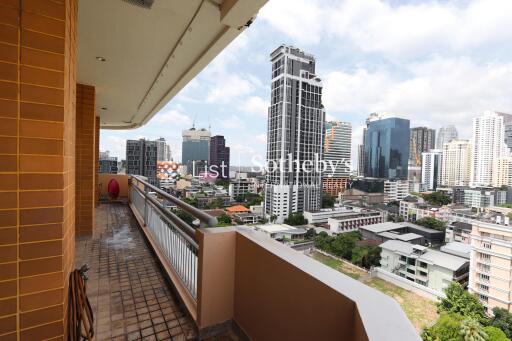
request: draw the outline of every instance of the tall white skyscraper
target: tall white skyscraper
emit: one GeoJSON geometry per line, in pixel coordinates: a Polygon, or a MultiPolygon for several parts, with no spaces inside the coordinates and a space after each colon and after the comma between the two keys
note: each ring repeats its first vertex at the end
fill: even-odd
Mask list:
{"type": "Polygon", "coordinates": [[[441,167],[441,184],[444,186],[468,186],[471,178],[471,154],[472,150],[470,142],[467,140],[462,140],[455,139],[443,145],[441,167]]]}
{"type": "Polygon", "coordinates": [[[439,129],[437,133],[436,144],[436,149],[443,149],[444,144],[450,142],[450,141],[458,138],[458,133],[456,128],[452,125],[448,125],[440,128],[439,129]]]}
{"type": "Polygon", "coordinates": [[[423,190],[428,191],[435,191],[441,179],[442,155],[442,151],[437,149],[432,149],[428,152],[422,152],[422,166],[421,178],[422,186],[423,190]]]}
{"type": "Polygon", "coordinates": [[[334,121],[325,123],[326,128],[325,133],[323,161],[324,160],[334,165],[334,169],[330,169],[324,172],[322,180],[323,190],[328,193],[335,196],[346,189],[349,176],[350,176],[351,158],[352,125],[348,122],[334,121]]]}
{"type": "Polygon", "coordinates": [[[506,154],[504,118],[497,113],[490,111],[486,111],[482,116],[473,119],[472,153],[471,174],[471,186],[488,186],[492,185],[493,166],[494,160],[506,154]]]}
{"type": "Polygon", "coordinates": [[[315,74],[315,60],[313,56],[291,46],[282,45],[271,53],[272,70],[271,99],[268,116],[267,147],[267,160],[270,166],[266,175],[265,196],[265,211],[268,217],[277,216],[276,222],[282,222],[291,212],[301,212],[305,210],[317,210],[321,208],[321,173],[319,168],[302,166],[315,163],[315,159],[322,159],[322,153],[325,113],[322,103],[322,82],[315,74]]]}

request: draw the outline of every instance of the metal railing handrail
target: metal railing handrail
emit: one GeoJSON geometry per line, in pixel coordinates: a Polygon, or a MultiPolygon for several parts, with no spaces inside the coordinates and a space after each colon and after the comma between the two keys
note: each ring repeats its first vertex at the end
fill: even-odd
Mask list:
{"type": "Polygon", "coordinates": [[[213,227],[217,225],[217,218],[216,218],[193,206],[175,197],[155,186],[142,179],[139,176],[131,175],[129,176],[142,184],[146,187],[150,189],[176,205],[178,207],[191,215],[196,218],[210,227],[213,227]]]}

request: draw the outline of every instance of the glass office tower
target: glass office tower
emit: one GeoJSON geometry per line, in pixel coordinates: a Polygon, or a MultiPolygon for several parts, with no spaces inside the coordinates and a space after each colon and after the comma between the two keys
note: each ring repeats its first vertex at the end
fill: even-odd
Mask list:
{"type": "Polygon", "coordinates": [[[364,177],[383,178],[393,180],[406,180],[408,173],[408,164],[410,144],[410,120],[393,117],[389,117],[371,114],[373,115],[367,121],[367,127],[364,134],[364,177]]]}

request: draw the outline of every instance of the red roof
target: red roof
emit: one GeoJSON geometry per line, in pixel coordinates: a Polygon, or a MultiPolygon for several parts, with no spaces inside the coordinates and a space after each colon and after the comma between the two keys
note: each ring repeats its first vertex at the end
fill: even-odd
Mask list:
{"type": "Polygon", "coordinates": [[[236,205],[226,208],[226,211],[230,213],[231,213],[250,212],[250,210],[244,206],[242,205],[236,205]]]}

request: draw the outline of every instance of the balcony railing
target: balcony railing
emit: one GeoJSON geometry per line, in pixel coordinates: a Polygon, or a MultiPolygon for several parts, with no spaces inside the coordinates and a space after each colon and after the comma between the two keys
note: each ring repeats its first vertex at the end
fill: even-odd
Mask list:
{"type": "Polygon", "coordinates": [[[198,244],[195,239],[195,230],[172,211],[164,206],[162,199],[172,203],[187,213],[210,227],[216,225],[217,219],[174,197],[145,181],[142,177],[132,176],[129,188],[130,198],[132,208],[142,221],[148,232],[152,242],[158,244],[159,252],[163,255],[193,299],[197,301],[198,244]]]}

